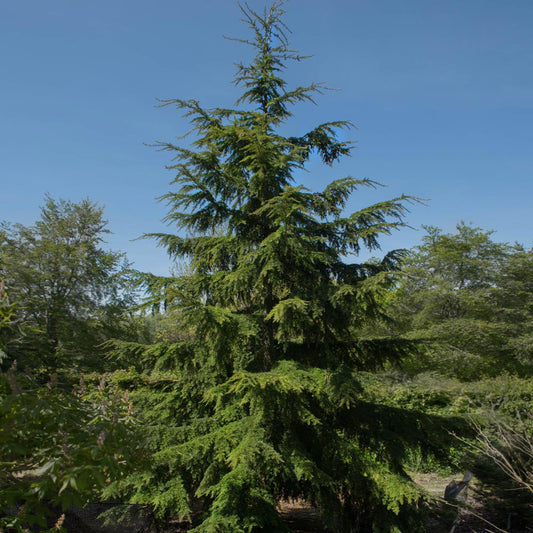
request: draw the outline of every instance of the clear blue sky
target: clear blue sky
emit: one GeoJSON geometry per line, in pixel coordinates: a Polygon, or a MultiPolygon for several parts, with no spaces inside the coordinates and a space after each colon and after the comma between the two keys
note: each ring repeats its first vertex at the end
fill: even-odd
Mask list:
{"type": "MultiPolygon", "coordinates": [[[[358,145],[352,157],[331,169],[313,163],[301,178],[309,188],[320,188],[333,179],[349,175],[372,178],[389,186],[382,191],[357,195],[351,204],[353,208],[403,193],[431,199],[428,207],[415,206],[407,219],[414,228],[426,223],[451,231],[460,219],[497,232],[495,239],[532,245],[533,155],[533,0],[292,0],[286,7],[293,46],[313,58],[290,67],[286,78],[297,84],[320,80],[340,90],[324,94],[315,106],[305,104],[296,109],[291,131],[299,135],[318,123],[338,119],[352,120],[359,128],[349,135],[358,145]]],[[[231,106],[239,94],[233,85],[234,63],[249,56],[246,47],[223,39],[221,35],[246,36],[237,4],[226,0],[181,1],[95,0],[88,2],[69,0],[20,0],[2,3],[0,22],[0,220],[32,224],[36,219],[45,194],[76,201],[86,196],[104,205],[112,233],[107,246],[125,251],[138,269],[165,274],[170,262],[152,241],[131,241],[143,233],[163,230],[164,205],[154,199],[168,190],[168,155],[143,146],[156,140],[172,140],[186,131],[188,125],[175,110],[154,108],[155,98],[196,98],[206,107],[231,106]]],[[[417,244],[422,232],[406,229],[383,242],[384,250],[417,244]]],[[[262,10],[263,2],[252,0],[249,5],[262,10]]]]}

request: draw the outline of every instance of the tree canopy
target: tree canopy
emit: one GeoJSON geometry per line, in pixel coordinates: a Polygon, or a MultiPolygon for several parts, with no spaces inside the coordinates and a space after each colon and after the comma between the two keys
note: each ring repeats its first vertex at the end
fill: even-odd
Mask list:
{"type": "Polygon", "coordinates": [[[39,220],[32,226],[4,223],[0,235],[0,277],[15,309],[17,323],[24,326],[24,335],[5,335],[5,350],[11,360],[18,360],[19,365],[58,367],[61,358],[68,357],[71,363],[76,360],[90,366],[102,364],[97,359],[103,355],[96,346],[119,332],[123,313],[133,302],[131,285],[128,280],[127,267],[124,254],[106,250],[102,247],[104,236],[108,231],[102,208],[87,199],[77,203],[47,197],[39,220]]]}
{"type": "Polygon", "coordinates": [[[521,246],[496,242],[492,237],[493,232],[460,222],[455,233],[444,233],[437,228],[427,227],[422,244],[411,251],[404,263],[405,274],[400,290],[395,293],[391,300],[396,306],[396,328],[403,333],[433,341],[425,358],[415,361],[415,368],[424,368],[463,379],[477,379],[481,374],[494,376],[506,371],[530,376],[533,366],[531,301],[533,297],[531,281],[533,254],[521,246]]]}
{"type": "Polygon", "coordinates": [[[0,528],[6,531],[51,530],[58,531],[65,516],[60,517],[71,504],[82,505],[99,496],[104,487],[142,459],[142,443],[127,395],[101,376],[92,376],[86,372],[105,369],[101,343],[119,334],[123,339],[138,338],[135,320],[126,310],[131,304],[133,294],[123,253],[103,250],[103,237],[107,231],[102,209],[88,199],[77,203],[47,197],[39,220],[32,226],[3,223],[0,232],[0,364],[7,372],[0,372],[0,528]]]}
{"type": "Polygon", "coordinates": [[[146,288],[154,294],[149,306],[164,300],[168,310],[183,317],[188,326],[181,340],[149,346],[120,342],[114,344],[115,358],[152,374],[151,380],[141,379],[146,392],[137,392],[151,433],[155,462],[151,472],[124,482],[118,490],[134,492],[137,499],[152,498],[157,510],[189,514],[190,499],[201,498],[205,512],[194,531],[249,531],[265,527],[271,532],[285,529],[275,509],[280,498],[300,497],[320,506],[334,529],[367,531],[373,526],[384,531],[409,517],[410,505],[419,495],[402,469],[398,457],[402,451],[375,436],[388,429],[376,423],[372,409],[361,400],[358,370],[379,368],[385,361],[400,359],[411,347],[409,342],[389,337],[370,337],[361,333],[366,325],[383,316],[380,293],[392,284],[397,255],[394,251],[377,263],[352,262],[362,248],[379,249],[379,237],[403,226],[408,203],[416,200],[405,195],[345,214],[349,196],[378,183],[350,176],[333,181],[322,191],[314,192],[294,180],[314,152],[329,166],[350,153],[350,144],[338,138],[339,131],[350,128],[349,121],[326,122],[303,134],[287,137],[280,132],[295,103],[313,99],[322,87],[316,84],[289,89],[281,76],[288,62],[302,58],[290,48],[280,1],[260,15],[244,5],[241,9],[252,38],[239,40],[253,49],[251,64],[239,64],[234,82],[244,90],[235,109],[204,108],[195,100],[168,99],[163,105],[178,107],[191,122],[194,139],[188,147],[165,142],[156,144],[173,155],[174,189],[163,197],[170,209],[166,218],[180,233],[152,234],[173,258],[189,260],[186,274],[174,277],[145,277],[146,288]]]}

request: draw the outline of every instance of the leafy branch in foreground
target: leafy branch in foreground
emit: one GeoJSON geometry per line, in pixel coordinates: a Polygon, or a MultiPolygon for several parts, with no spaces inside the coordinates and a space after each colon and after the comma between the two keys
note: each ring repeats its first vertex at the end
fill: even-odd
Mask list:
{"type": "Polygon", "coordinates": [[[126,474],[132,465],[140,461],[142,454],[142,442],[134,424],[131,404],[126,394],[111,390],[103,379],[96,389],[90,390],[83,387],[71,392],[56,383],[54,375],[46,386],[39,386],[32,383],[27,376],[17,376],[12,369],[5,375],[0,375],[0,466],[0,526],[7,530],[26,531],[28,526],[38,526],[43,529],[51,525],[68,506],[87,503],[100,494],[101,490],[126,474]]]}

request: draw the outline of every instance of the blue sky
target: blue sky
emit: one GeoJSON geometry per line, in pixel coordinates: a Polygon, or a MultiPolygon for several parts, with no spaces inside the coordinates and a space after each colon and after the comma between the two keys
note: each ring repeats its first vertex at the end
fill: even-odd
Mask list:
{"type": "MultiPolygon", "coordinates": [[[[532,245],[533,151],[533,0],[329,0],[292,0],[286,6],[293,47],[314,57],[289,67],[285,77],[295,85],[318,80],[340,91],[327,91],[316,103],[297,106],[287,131],[299,135],[321,122],[346,118],[358,126],[348,137],[357,143],[352,157],[329,169],[314,161],[298,179],[312,189],[320,189],[332,180],[347,175],[372,178],[388,186],[384,190],[356,193],[349,207],[355,208],[403,193],[431,199],[427,207],[414,206],[407,220],[415,229],[426,223],[451,231],[460,219],[496,231],[495,239],[532,245]]],[[[137,1],[20,0],[2,3],[0,22],[0,220],[32,224],[37,218],[45,194],[76,201],[87,196],[103,205],[113,233],[108,239],[108,247],[125,251],[138,269],[165,274],[171,263],[152,241],[132,241],[145,232],[164,231],[165,206],[154,199],[167,191],[172,175],[164,168],[169,156],[144,146],[147,142],[173,140],[187,130],[187,124],[176,110],[155,108],[156,98],[197,98],[205,107],[231,106],[240,93],[232,84],[235,62],[248,58],[248,49],[221,36],[247,36],[236,2],[223,0],[205,0],[196,3],[177,0],[137,1]]],[[[384,250],[417,244],[423,232],[407,228],[382,241],[384,250]]],[[[253,8],[262,9],[263,1],[248,2],[253,8]]]]}

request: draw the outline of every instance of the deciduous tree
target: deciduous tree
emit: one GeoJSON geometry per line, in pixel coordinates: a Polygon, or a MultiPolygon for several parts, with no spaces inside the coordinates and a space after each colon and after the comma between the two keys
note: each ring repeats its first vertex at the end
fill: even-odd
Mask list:
{"type": "Polygon", "coordinates": [[[19,359],[19,365],[58,367],[65,363],[83,365],[98,365],[97,359],[101,355],[96,346],[106,340],[112,332],[116,337],[123,314],[132,301],[133,293],[129,285],[124,254],[106,250],[102,247],[103,238],[108,231],[102,208],[87,199],[77,203],[47,197],[41,212],[41,218],[32,226],[3,223],[0,245],[0,278],[12,300],[16,303],[17,321],[26,325],[25,341],[7,342],[6,353],[13,359],[19,359]]]}
{"type": "Polygon", "coordinates": [[[477,379],[481,375],[498,375],[505,371],[529,375],[533,369],[532,330],[533,289],[532,282],[533,254],[522,247],[494,241],[491,232],[460,222],[456,233],[445,234],[437,228],[429,227],[421,245],[412,250],[404,264],[405,275],[400,290],[396,291],[393,300],[396,306],[397,326],[401,332],[418,337],[425,337],[435,342],[428,347],[427,358],[415,361],[415,368],[436,371],[464,379],[477,379]]]}

